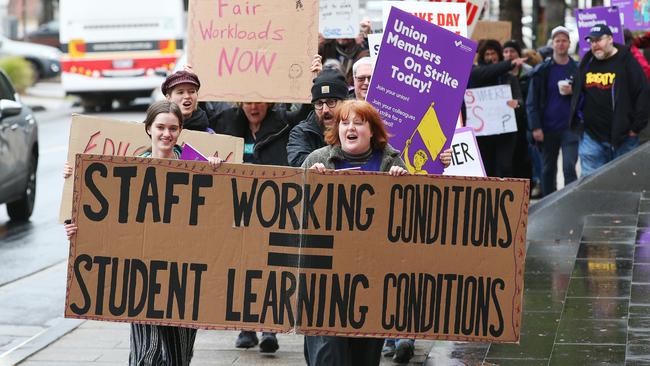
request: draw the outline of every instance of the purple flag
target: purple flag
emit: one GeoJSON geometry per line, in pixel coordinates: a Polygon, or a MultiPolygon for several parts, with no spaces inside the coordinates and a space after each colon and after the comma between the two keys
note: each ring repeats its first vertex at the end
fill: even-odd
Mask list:
{"type": "Polygon", "coordinates": [[[618,6],[621,14],[622,14],[622,23],[624,27],[633,30],[647,30],[650,26],[650,3],[642,0],[611,0],[611,6],[618,6]]]}
{"type": "Polygon", "coordinates": [[[186,143],[183,145],[182,152],[180,158],[180,160],[201,161],[208,161],[208,159],[195,149],[190,145],[190,144],[186,143]]]}
{"type": "Polygon", "coordinates": [[[597,7],[586,9],[576,9],[576,15],[579,37],[579,53],[582,58],[590,49],[590,45],[584,38],[589,34],[592,27],[598,24],[603,24],[608,25],[613,35],[614,42],[624,44],[624,39],[619,10],[615,5],[611,7],[597,7]]]}
{"type": "Polygon", "coordinates": [[[476,43],[396,8],[392,8],[387,21],[376,65],[366,99],[379,111],[391,137],[390,142],[396,149],[402,150],[402,157],[411,173],[426,174],[442,174],[444,167],[437,157],[441,151],[450,146],[467,83],[476,48],[476,43]]]}

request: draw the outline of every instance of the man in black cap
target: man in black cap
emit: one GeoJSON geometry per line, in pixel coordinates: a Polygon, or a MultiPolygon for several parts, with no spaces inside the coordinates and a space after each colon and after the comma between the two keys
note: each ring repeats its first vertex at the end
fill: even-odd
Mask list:
{"type": "Polygon", "coordinates": [[[328,69],[321,72],[315,79],[311,90],[312,94],[312,102],[314,109],[305,120],[298,124],[291,130],[287,147],[287,153],[290,166],[300,167],[308,155],[313,151],[326,145],[324,139],[324,131],[334,123],[335,116],[341,101],[347,98],[348,94],[348,87],[342,74],[335,70],[328,69]]]}
{"type": "Polygon", "coordinates": [[[624,45],[615,44],[609,26],[600,24],[591,28],[589,35],[584,38],[590,43],[591,50],[583,57],[574,83],[570,117],[572,127],[584,131],[579,147],[582,176],[589,175],[606,163],[630,151],[638,146],[638,134],[647,124],[650,110],[648,100],[650,96],[648,81],[640,65],[624,45]]]}

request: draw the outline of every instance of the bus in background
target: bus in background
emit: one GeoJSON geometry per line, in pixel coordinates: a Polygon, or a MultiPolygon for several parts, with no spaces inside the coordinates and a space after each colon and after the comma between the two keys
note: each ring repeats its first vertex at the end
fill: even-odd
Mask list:
{"type": "Polygon", "coordinates": [[[126,105],[137,97],[150,97],[155,88],[160,86],[168,72],[174,68],[176,60],[182,54],[185,16],[182,0],[122,0],[100,1],[78,0],[60,0],[60,38],[63,55],[61,64],[62,72],[61,78],[63,87],[67,95],[74,95],[80,98],[85,111],[106,110],[110,109],[114,100],[126,105]]]}

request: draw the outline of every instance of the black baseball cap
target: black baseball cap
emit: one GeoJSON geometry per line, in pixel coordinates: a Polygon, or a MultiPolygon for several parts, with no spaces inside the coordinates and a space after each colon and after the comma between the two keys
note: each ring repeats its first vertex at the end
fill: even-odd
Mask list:
{"type": "Polygon", "coordinates": [[[612,36],[612,34],[611,30],[607,25],[603,24],[597,24],[590,29],[590,33],[585,37],[585,40],[591,40],[599,38],[604,35],[607,35],[612,36]]]}

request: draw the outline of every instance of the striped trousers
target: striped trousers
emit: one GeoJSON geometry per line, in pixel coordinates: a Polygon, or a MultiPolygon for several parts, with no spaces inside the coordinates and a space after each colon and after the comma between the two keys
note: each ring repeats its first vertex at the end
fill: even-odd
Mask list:
{"type": "Polygon", "coordinates": [[[179,327],[136,324],[131,323],[130,332],[130,347],[129,366],[185,366],[189,365],[193,354],[193,350],[197,329],[179,327]]]}

